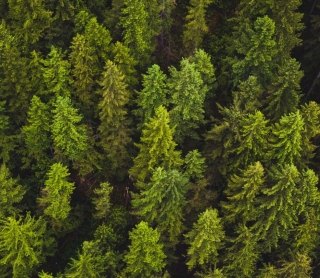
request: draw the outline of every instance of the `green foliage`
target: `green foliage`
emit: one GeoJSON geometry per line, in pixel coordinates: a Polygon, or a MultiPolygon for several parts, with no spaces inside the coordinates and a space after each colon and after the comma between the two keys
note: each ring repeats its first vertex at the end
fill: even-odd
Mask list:
{"type": "Polygon", "coordinates": [[[302,135],[304,128],[304,122],[300,112],[296,111],[287,115],[282,116],[279,122],[275,124],[272,130],[271,143],[271,151],[270,151],[272,158],[276,159],[277,162],[281,164],[288,163],[299,163],[302,153],[303,142],[302,139],[302,135]]]}
{"type": "Polygon", "coordinates": [[[240,175],[235,175],[231,176],[227,187],[225,191],[228,201],[223,204],[223,208],[225,212],[225,221],[233,223],[242,223],[244,224],[253,220],[257,218],[256,203],[257,203],[256,199],[260,192],[265,182],[265,174],[263,166],[259,161],[253,164],[248,166],[249,167],[242,171],[240,175]]]}
{"type": "Polygon", "coordinates": [[[37,170],[45,171],[48,167],[50,160],[49,156],[48,156],[51,145],[51,129],[50,127],[51,117],[48,106],[42,102],[40,98],[36,96],[33,96],[29,109],[28,114],[27,123],[22,129],[22,133],[26,149],[25,161],[26,165],[33,164],[33,168],[37,170]]]}
{"type": "Polygon", "coordinates": [[[311,258],[304,254],[295,254],[292,259],[293,260],[289,261],[283,262],[282,266],[278,271],[280,277],[289,278],[308,278],[312,277],[311,274],[312,270],[311,263],[311,258]]]}
{"type": "Polygon", "coordinates": [[[21,277],[29,277],[34,270],[44,259],[47,254],[49,248],[53,243],[52,239],[47,236],[46,223],[42,218],[36,219],[27,214],[24,218],[21,217],[17,219],[10,217],[0,220],[0,265],[4,266],[10,269],[10,274],[8,277],[20,278],[21,277]]]}
{"type": "Polygon", "coordinates": [[[74,189],[74,183],[68,181],[69,175],[68,168],[60,163],[54,163],[51,167],[48,173],[48,177],[45,182],[45,186],[41,192],[41,196],[38,200],[40,207],[44,210],[44,214],[48,216],[51,219],[53,226],[59,227],[65,222],[68,217],[71,210],[70,200],[72,193],[74,189]]]}
{"type": "Polygon", "coordinates": [[[100,85],[102,98],[99,103],[99,114],[101,122],[99,128],[101,144],[107,155],[107,157],[111,163],[111,169],[118,169],[123,168],[127,165],[128,157],[127,149],[128,145],[131,141],[130,136],[129,123],[128,123],[126,106],[129,100],[129,91],[127,90],[127,86],[124,80],[125,76],[113,62],[107,60],[100,85]]]}
{"type": "Polygon", "coordinates": [[[58,96],[54,104],[53,117],[53,121],[51,126],[51,130],[54,144],[55,152],[58,156],[65,155],[68,159],[73,160],[78,160],[88,148],[88,139],[85,125],[80,124],[82,117],[78,112],[78,110],[72,107],[71,98],[58,96]]]}
{"type": "Polygon", "coordinates": [[[100,187],[96,188],[94,191],[95,195],[93,199],[93,204],[94,202],[96,212],[95,215],[96,218],[101,219],[106,218],[106,217],[109,213],[111,205],[110,198],[113,189],[112,187],[108,182],[100,183],[100,187]]]}
{"type": "Polygon", "coordinates": [[[18,184],[17,180],[13,179],[10,174],[9,170],[4,163],[0,167],[0,217],[5,217],[10,216],[12,215],[18,211],[15,205],[21,202],[22,199],[25,192],[24,188],[19,184],[18,184]]]}
{"type": "Polygon", "coordinates": [[[190,0],[190,3],[188,7],[188,13],[185,19],[186,22],[184,27],[183,38],[183,43],[186,50],[191,53],[197,48],[201,47],[204,35],[208,32],[208,27],[206,23],[206,10],[208,6],[214,2],[214,0],[190,0]]]}
{"type": "Polygon", "coordinates": [[[173,140],[173,132],[169,125],[170,121],[168,111],[161,105],[156,111],[155,115],[149,122],[145,123],[140,141],[140,143],[136,145],[139,149],[139,153],[134,159],[134,164],[128,173],[139,182],[143,182],[151,176],[156,167],[162,167],[166,170],[177,168],[182,164],[179,151],[175,150],[176,144],[173,140]]]}
{"type": "Polygon", "coordinates": [[[146,222],[140,222],[130,233],[129,235],[131,242],[128,253],[125,255],[124,259],[126,263],[126,267],[124,272],[131,277],[155,277],[159,274],[161,274],[165,266],[165,259],[166,257],[163,251],[163,246],[160,242],[160,235],[156,229],[150,228],[146,222]]]}
{"type": "Polygon", "coordinates": [[[188,179],[182,174],[176,170],[169,170],[167,171],[160,167],[154,170],[150,183],[146,184],[146,189],[142,190],[139,195],[134,193],[132,203],[134,213],[152,225],[155,224],[158,230],[170,243],[175,244],[179,235],[183,229],[183,210],[186,203],[185,196],[188,189],[188,179]]]}
{"type": "Polygon", "coordinates": [[[187,265],[189,269],[193,269],[198,266],[205,270],[209,269],[216,265],[218,258],[218,252],[222,245],[225,236],[220,218],[218,216],[218,211],[215,209],[206,209],[206,211],[200,214],[198,219],[196,223],[194,223],[192,230],[186,234],[186,239],[189,246],[187,253],[188,253],[188,258],[187,265]]]}
{"type": "Polygon", "coordinates": [[[143,84],[143,88],[139,93],[137,101],[139,108],[136,113],[142,117],[142,123],[146,122],[152,117],[154,117],[155,112],[158,107],[162,105],[163,106],[167,106],[167,87],[166,80],[167,82],[167,77],[161,70],[159,66],[155,64],[148,69],[147,74],[143,75],[143,79],[142,84],[143,84]]]}
{"type": "Polygon", "coordinates": [[[195,129],[199,127],[199,125],[203,123],[204,119],[204,103],[208,88],[204,84],[199,71],[197,71],[195,64],[186,59],[183,59],[180,64],[180,71],[173,67],[170,68],[171,76],[167,84],[172,95],[171,100],[173,107],[170,114],[173,124],[176,127],[175,132],[175,137],[178,142],[182,142],[186,136],[196,136],[195,129]]]}

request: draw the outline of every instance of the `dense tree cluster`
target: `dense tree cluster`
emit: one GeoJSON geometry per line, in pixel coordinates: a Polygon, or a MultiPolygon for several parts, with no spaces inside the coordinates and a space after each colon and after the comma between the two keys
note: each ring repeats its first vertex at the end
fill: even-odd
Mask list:
{"type": "Polygon", "coordinates": [[[232,0],[228,1],[208,0],[58,0],[0,0],[0,277],[80,278],[117,277],[204,277],[211,278],[280,277],[299,278],[320,276],[320,192],[319,181],[320,109],[318,92],[320,88],[320,2],[312,0],[232,0]]]}

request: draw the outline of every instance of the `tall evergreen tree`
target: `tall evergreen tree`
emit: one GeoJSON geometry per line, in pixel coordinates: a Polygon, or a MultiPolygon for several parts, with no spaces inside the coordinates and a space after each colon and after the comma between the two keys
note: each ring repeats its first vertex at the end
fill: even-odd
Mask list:
{"type": "Polygon", "coordinates": [[[53,121],[51,127],[52,135],[54,144],[55,152],[58,156],[64,156],[71,160],[75,160],[79,159],[88,148],[88,139],[87,134],[86,127],[80,123],[82,119],[77,110],[78,109],[73,108],[70,98],[58,96],[54,104],[53,117],[53,121]]]}
{"type": "Polygon", "coordinates": [[[47,176],[47,180],[45,182],[45,186],[41,192],[41,196],[38,200],[39,205],[43,208],[45,214],[51,219],[53,226],[58,228],[61,227],[68,217],[71,210],[70,200],[74,189],[74,183],[68,181],[69,175],[68,168],[60,163],[56,163],[51,166],[47,176]]]}
{"type": "Polygon", "coordinates": [[[11,177],[9,170],[6,166],[7,165],[2,164],[0,167],[0,218],[4,217],[11,216],[18,211],[15,205],[19,203],[22,199],[25,193],[24,189],[16,180],[11,177]]]}
{"type": "Polygon", "coordinates": [[[150,228],[146,222],[140,222],[130,233],[129,235],[131,242],[128,253],[125,255],[124,259],[126,263],[126,267],[124,272],[131,277],[155,277],[161,274],[165,266],[165,259],[166,257],[163,251],[163,246],[160,242],[160,235],[156,229],[150,228]]]}
{"type": "Polygon", "coordinates": [[[173,140],[173,132],[169,125],[170,123],[169,115],[166,109],[161,105],[156,111],[156,115],[147,122],[144,126],[140,142],[137,146],[139,149],[139,153],[134,159],[134,164],[128,173],[139,182],[143,182],[148,178],[150,178],[156,167],[162,167],[166,170],[178,168],[182,164],[182,160],[180,156],[180,152],[176,150],[176,144],[173,140]]]}
{"type": "Polygon", "coordinates": [[[206,23],[206,10],[209,5],[215,1],[213,0],[190,0],[190,3],[188,7],[188,13],[185,19],[186,22],[184,27],[183,38],[183,43],[186,50],[191,53],[196,49],[201,47],[204,35],[208,32],[208,27],[206,23]]]}
{"type": "Polygon", "coordinates": [[[47,236],[47,230],[45,221],[42,218],[36,219],[27,214],[24,218],[21,217],[17,219],[10,217],[0,220],[0,265],[9,269],[8,277],[18,278],[23,277],[30,277],[37,266],[44,261],[45,257],[50,254],[50,250],[53,243],[53,239],[47,236]]]}
{"type": "Polygon", "coordinates": [[[174,245],[183,229],[183,210],[186,203],[186,193],[188,189],[188,179],[182,174],[176,170],[171,170],[167,171],[159,167],[154,172],[151,179],[151,182],[146,185],[146,189],[142,190],[140,194],[134,194],[133,197],[132,204],[135,214],[139,216],[145,221],[151,224],[149,225],[155,224],[158,230],[170,244],[174,245]]]}
{"type": "Polygon", "coordinates": [[[125,76],[113,62],[107,60],[100,85],[102,98],[99,104],[99,114],[101,122],[99,128],[101,144],[106,153],[108,158],[111,163],[111,169],[120,169],[125,167],[128,163],[128,158],[127,147],[131,140],[130,137],[129,123],[128,123],[126,106],[129,100],[129,94],[125,81],[125,76]]]}
{"type": "Polygon", "coordinates": [[[188,252],[188,258],[187,265],[189,269],[193,269],[197,266],[201,267],[205,271],[215,268],[218,261],[219,250],[223,245],[223,243],[225,236],[220,218],[218,217],[218,213],[216,209],[206,209],[205,212],[201,213],[196,223],[194,223],[192,230],[186,234],[186,239],[189,245],[188,252]]]}
{"type": "Polygon", "coordinates": [[[96,188],[94,191],[95,195],[93,199],[93,204],[94,202],[96,212],[95,215],[96,218],[101,219],[106,218],[106,217],[110,211],[111,202],[110,200],[110,196],[112,192],[113,188],[112,187],[108,182],[100,183],[100,187],[96,188]]]}

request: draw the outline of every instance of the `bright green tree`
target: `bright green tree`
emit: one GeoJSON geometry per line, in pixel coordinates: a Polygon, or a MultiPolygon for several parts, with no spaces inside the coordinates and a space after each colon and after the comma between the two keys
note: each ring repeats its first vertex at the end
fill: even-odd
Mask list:
{"type": "Polygon", "coordinates": [[[0,165],[0,217],[5,217],[10,216],[17,212],[18,211],[15,205],[19,203],[22,199],[25,193],[24,189],[16,180],[12,178],[8,168],[7,168],[5,164],[0,165]]]}
{"type": "Polygon", "coordinates": [[[196,223],[194,223],[192,230],[185,235],[187,243],[189,245],[187,253],[188,253],[188,258],[187,265],[189,270],[193,269],[198,266],[205,271],[215,268],[218,261],[219,250],[222,248],[225,236],[222,225],[221,220],[218,215],[218,210],[209,208],[204,211],[204,212],[200,214],[196,223]]]}
{"type": "Polygon", "coordinates": [[[150,183],[146,184],[146,189],[142,190],[139,194],[134,194],[133,197],[132,204],[135,214],[152,225],[156,225],[159,232],[166,238],[168,242],[174,245],[183,229],[183,212],[186,202],[186,193],[188,189],[188,179],[181,173],[176,170],[169,170],[167,171],[160,167],[154,170],[150,183]]]}
{"type": "Polygon", "coordinates": [[[111,185],[107,182],[102,182],[99,187],[94,190],[95,195],[93,198],[93,202],[95,206],[95,211],[96,209],[95,216],[96,218],[101,219],[106,218],[106,217],[110,211],[111,204],[110,197],[111,194],[113,189],[111,185]]]}
{"type": "Polygon", "coordinates": [[[75,160],[79,159],[88,148],[88,139],[87,134],[86,127],[80,123],[82,119],[82,115],[79,115],[78,110],[72,107],[71,98],[58,96],[54,104],[53,117],[53,121],[51,126],[51,130],[54,144],[55,152],[58,156],[64,155],[71,160],[75,160]]]}
{"type": "Polygon", "coordinates": [[[34,164],[32,168],[36,170],[45,171],[50,161],[49,151],[51,147],[51,128],[50,130],[51,117],[48,106],[42,102],[40,98],[36,96],[33,96],[29,109],[28,114],[27,123],[22,129],[22,133],[25,144],[25,156],[24,161],[27,166],[34,164]]]}
{"type": "Polygon", "coordinates": [[[97,245],[95,241],[85,241],[82,245],[82,250],[78,254],[77,259],[72,259],[66,272],[65,277],[68,278],[95,278],[104,277],[104,258],[97,245]]]}
{"type": "Polygon", "coordinates": [[[225,191],[228,200],[223,204],[223,208],[225,213],[225,221],[233,223],[241,223],[245,224],[255,219],[257,216],[256,205],[257,207],[257,198],[265,182],[265,174],[263,166],[260,162],[257,162],[248,166],[245,170],[241,171],[240,175],[232,175],[229,180],[228,185],[225,191]]]}
{"type": "Polygon", "coordinates": [[[139,107],[137,112],[142,118],[142,123],[146,122],[152,117],[153,117],[157,108],[162,105],[165,106],[167,105],[167,87],[166,80],[167,82],[167,77],[162,71],[159,66],[155,64],[148,69],[147,74],[143,75],[143,82],[142,80],[143,89],[139,93],[137,103],[139,107]]]}
{"type": "Polygon", "coordinates": [[[188,8],[188,12],[185,19],[186,22],[184,26],[183,39],[184,48],[190,53],[191,53],[196,49],[201,47],[204,35],[208,33],[209,29],[206,23],[206,11],[208,6],[214,2],[214,0],[190,0],[188,8]]]}
{"type": "Polygon", "coordinates": [[[171,99],[173,107],[170,113],[171,118],[174,126],[176,126],[175,133],[175,138],[180,142],[182,142],[186,136],[196,136],[195,130],[204,121],[204,103],[206,95],[208,91],[208,87],[204,85],[200,72],[196,68],[195,64],[186,59],[183,59],[180,64],[181,67],[180,71],[173,67],[170,70],[171,76],[168,82],[168,87],[172,94],[171,99]]]}
{"type": "Polygon", "coordinates": [[[33,272],[38,265],[43,262],[53,244],[53,240],[47,236],[46,222],[42,218],[36,219],[27,214],[25,217],[21,217],[17,219],[10,217],[0,220],[0,265],[9,269],[9,274],[7,277],[21,278],[19,277],[31,277],[33,272]]]}
{"type": "Polygon", "coordinates": [[[282,263],[282,267],[278,269],[278,273],[280,277],[289,278],[308,278],[312,277],[312,273],[311,258],[306,255],[307,254],[302,254],[298,253],[293,255],[290,261],[286,261],[282,263]]]}
{"type": "Polygon", "coordinates": [[[41,196],[38,200],[39,205],[43,210],[45,215],[46,215],[51,219],[53,226],[59,228],[68,217],[71,210],[70,199],[75,187],[74,188],[74,183],[68,181],[70,174],[67,167],[59,163],[54,163],[51,167],[48,173],[47,178],[45,185],[42,189],[41,196]]]}
{"type": "Polygon", "coordinates": [[[129,143],[131,142],[129,125],[126,106],[128,103],[130,95],[125,82],[125,76],[113,62],[107,60],[100,84],[101,88],[100,93],[102,97],[99,103],[99,114],[101,122],[99,128],[101,145],[105,151],[108,159],[111,163],[111,169],[120,169],[126,166],[128,162],[128,157],[127,148],[129,143]]]}
{"type": "Polygon", "coordinates": [[[156,229],[150,228],[146,222],[141,222],[130,232],[129,237],[131,242],[128,253],[125,255],[124,259],[126,263],[126,267],[124,272],[131,277],[155,277],[161,274],[166,264],[165,261],[166,256],[163,251],[163,246],[160,240],[160,235],[156,229]]]}
{"type": "Polygon", "coordinates": [[[299,163],[302,155],[302,150],[303,146],[302,135],[304,128],[304,122],[300,112],[296,111],[287,115],[282,116],[279,122],[275,124],[272,130],[271,139],[270,137],[271,145],[270,154],[273,159],[276,159],[277,162],[281,164],[286,163],[299,163]]]}
{"type": "Polygon", "coordinates": [[[170,121],[168,111],[161,105],[156,111],[155,116],[148,121],[144,126],[140,142],[137,146],[139,149],[138,155],[134,158],[133,165],[129,172],[131,176],[135,178],[139,182],[143,182],[151,176],[156,167],[162,167],[166,170],[173,169],[179,167],[182,163],[180,152],[176,150],[176,144],[173,139],[173,132],[170,126],[170,121]]]}

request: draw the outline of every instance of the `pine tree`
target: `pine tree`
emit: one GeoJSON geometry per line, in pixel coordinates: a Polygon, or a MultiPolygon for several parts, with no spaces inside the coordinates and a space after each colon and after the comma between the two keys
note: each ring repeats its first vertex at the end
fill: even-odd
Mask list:
{"type": "Polygon", "coordinates": [[[295,59],[291,58],[286,60],[283,65],[281,65],[275,77],[272,81],[272,85],[269,86],[268,92],[268,96],[266,102],[267,105],[266,110],[268,113],[269,117],[275,120],[279,119],[283,115],[293,112],[297,109],[298,104],[300,100],[300,84],[303,74],[300,69],[300,65],[295,59]]]}
{"type": "Polygon", "coordinates": [[[312,273],[311,260],[311,258],[304,254],[301,254],[297,253],[299,254],[294,254],[293,258],[289,261],[283,262],[282,266],[278,271],[280,277],[289,278],[310,278],[312,273]]]}
{"type": "Polygon", "coordinates": [[[249,167],[242,171],[240,175],[235,175],[231,176],[226,189],[225,193],[228,199],[223,205],[223,208],[225,212],[225,221],[233,223],[241,223],[245,224],[256,219],[257,215],[256,207],[257,205],[257,201],[256,199],[259,195],[264,184],[265,180],[265,175],[263,166],[259,161],[253,164],[248,166],[249,167]]]}
{"type": "Polygon", "coordinates": [[[14,149],[16,146],[16,136],[12,134],[12,129],[11,124],[9,120],[8,111],[6,107],[6,102],[4,101],[0,101],[0,159],[1,159],[3,163],[7,163],[10,159],[11,153],[14,149]]]}
{"type": "Polygon", "coordinates": [[[206,10],[209,5],[215,1],[213,0],[190,0],[190,3],[188,7],[188,13],[185,19],[186,22],[184,27],[183,38],[183,44],[185,49],[191,54],[197,48],[201,47],[204,35],[208,32],[208,27],[206,23],[206,10]]]}
{"type": "Polygon", "coordinates": [[[180,64],[181,68],[180,71],[172,67],[170,70],[171,76],[168,82],[169,89],[172,93],[171,100],[173,107],[170,113],[173,124],[176,128],[175,133],[175,137],[177,141],[182,142],[186,136],[196,136],[195,129],[199,127],[199,125],[203,123],[204,119],[204,103],[208,88],[203,83],[200,72],[197,71],[195,63],[190,63],[187,59],[183,59],[180,64]]]}
{"type": "Polygon", "coordinates": [[[156,229],[150,228],[146,222],[141,222],[128,234],[131,241],[128,252],[125,256],[124,259],[126,263],[126,267],[124,272],[131,277],[155,277],[159,274],[161,274],[165,266],[165,259],[166,257],[163,251],[163,246],[160,242],[160,235],[156,229]]]}
{"type": "Polygon", "coordinates": [[[6,166],[5,164],[2,164],[0,168],[0,218],[10,216],[17,212],[18,211],[15,205],[19,203],[22,199],[25,193],[24,189],[16,180],[11,177],[9,170],[6,166]]]}
{"type": "Polygon", "coordinates": [[[82,117],[78,113],[77,109],[73,108],[71,101],[68,97],[64,97],[58,96],[54,104],[55,107],[53,111],[53,121],[51,127],[52,135],[54,144],[55,152],[58,156],[62,155],[66,156],[69,160],[75,160],[79,159],[88,148],[88,139],[86,130],[86,126],[80,124],[82,117]]]}
{"type": "Polygon", "coordinates": [[[46,255],[48,255],[53,243],[53,240],[47,236],[47,230],[45,221],[42,218],[36,219],[27,214],[24,218],[21,217],[17,219],[10,217],[0,220],[0,265],[7,267],[10,271],[8,277],[18,278],[23,277],[30,277],[35,268],[42,263],[46,255]]]}
{"type": "Polygon", "coordinates": [[[66,278],[82,278],[86,277],[89,278],[93,278],[104,277],[104,258],[97,246],[96,242],[90,241],[85,241],[82,245],[82,250],[78,254],[78,258],[72,260],[67,271],[65,275],[66,278]]]}
{"type": "Polygon", "coordinates": [[[99,187],[94,190],[95,195],[93,198],[93,204],[94,202],[96,212],[95,215],[96,218],[101,219],[106,218],[106,217],[110,211],[111,204],[110,197],[111,194],[113,189],[111,185],[107,182],[102,182],[99,187]]]}
{"type": "Polygon", "coordinates": [[[64,96],[62,97],[70,96],[70,86],[71,82],[70,71],[70,65],[68,61],[63,59],[63,55],[61,49],[52,46],[50,52],[45,60],[43,60],[43,81],[45,85],[45,89],[44,94],[51,96],[49,97],[58,96],[64,96]]]}
{"type": "Polygon", "coordinates": [[[150,16],[148,12],[148,7],[147,3],[143,0],[124,0],[125,5],[122,11],[121,24],[124,30],[123,33],[123,37],[125,45],[129,47],[132,53],[134,58],[139,62],[139,65],[144,65],[149,63],[151,55],[154,49],[154,36],[156,35],[155,30],[149,27],[150,20],[150,16]]]}
{"type": "Polygon", "coordinates": [[[259,198],[258,203],[259,207],[257,208],[258,216],[256,221],[253,226],[253,233],[260,239],[264,239],[264,245],[269,249],[278,245],[279,240],[286,240],[291,229],[296,225],[299,214],[296,203],[298,199],[298,184],[300,179],[300,175],[297,169],[294,165],[287,164],[276,168],[272,168],[269,174],[271,181],[271,185],[265,185],[262,189],[262,196],[259,198]]]}
{"type": "Polygon", "coordinates": [[[189,270],[193,269],[197,266],[206,271],[215,267],[218,260],[219,250],[222,247],[225,236],[220,218],[218,216],[218,211],[215,209],[206,209],[205,212],[201,213],[196,223],[195,222],[191,231],[185,235],[187,242],[189,246],[187,253],[188,253],[188,258],[187,265],[189,270]]]}
{"type": "Polygon", "coordinates": [[[74,189],[74,183],[68,182],[69,174],[68,168],[60,163],[56,163],[51,166],[47,176],[47,180],[45,182],[45,186],[41,192],[41,196],[38,200],[39,206],[44,210],[44,214],[48,216],[51,220],[53,226],[58,228],[61,227],[68,217],[71,210],[70,200],[72,193],[74,189]]]}
{"type": "Polygon", "coordinates": [[[186,193],[188,189],[188,179],[182,174],[176,170],[169,170],[167,171],[160,167],[154,171],[150,183],[146,184],[146,189],[142,190],[139,195],[134,193],[132,203],[134,213],[152,225],[155,224],[158,230],[170,244],[174,245],[183,229],[183,210],[186,203],[186,193]]]}
{"type": "Polygon", "coordinates": [[[134,164],[128,173],[139,182],[143,182],[151,176],[156,167],[162,167],[166,170],[177,168],[182,164],[179,151],[175,150],[176,144],[173,140],[173,132],[169,125],[170,123],[169,115],[166,109],[161,105],[156,111],[156,115],[147,122],[144,126],[140,142],[137,146],[140,149],[138,154],[134,159],[134,164]]]}
{"type": "Polygon", "coordinates": [[[128,123],[126,106],[129,100],[129,94],[125,81],[125,76],[113,62],[107,60],[100,85],[102,98],[99,104],[99,114],[101,122],[99,128],[101,145],[105,151],[113,169],[120,169],[125,167],[128,162],[128,157],[127,148],[131,141],[130,136],[129,123],[128,123]]]}
{"type": "Polygon", "coordinates": [[[270,153],[271,157],[281,164],[288,163],[299,163],[302,153],[303,142],[302,139],[302,135],[304,128],[304,122],[300,112],[296,111],[287,115],[282,116],[279,122],[275,124],[272,130],[271,144],[271,148],[270,153]]]}
{"type": "Polygon", "coordinates": [[[157,108],[161,105],[165,107],[167,104],[167,84],[166,86],[167,77],[161,70],[159,66],[155,64],[148,69],[147,74],[143,75],[143,79],[142,83],[144,88],[139,92],[137,103],[139,107],[136,113],[141,116],[142,120],[141,122],[143,123],[147,121],[152,117],[154,117],[155,112],[157,108]]]}
{"type": "Polygon", "coordinates": [[[236,231],[236,237],[230,240],[231,246],[226,249],[225,266],[226,264],[225,271],[228,276],[226,277],[253,277],[256,268],[256,264],[259,258],[257,240],[254,234],[250,230],[249,228],[241,224],[236,231]]]}
{"type": "Polygon", "coordinates": [[[22,133],[25,144],[26,150],[26,154],[24,160],[26,166],[34,164],[32,168],[36,170],[45,171],[48,167],[50,160],[49,152],[51,145],[51,138],[50,127],[51,117],[48,106],[44,103],[43,103],[39,97],[33,95],[28,113],[27,123],[22,129],[22,133]]]}

